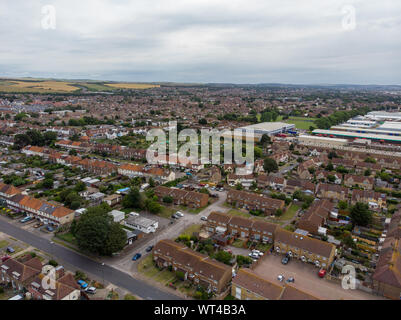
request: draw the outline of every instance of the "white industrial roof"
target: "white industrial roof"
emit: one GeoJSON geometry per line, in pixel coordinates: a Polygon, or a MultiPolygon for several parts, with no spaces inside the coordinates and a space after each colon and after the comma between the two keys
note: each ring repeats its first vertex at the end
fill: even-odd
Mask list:
{"type": "Polygon", "coordinates": [[[346,139],[337,138],[323,137],[317,136],[305,135],[301,135],[297,138],[305,138],[319,140],[335,141],[339,142],[343,142],[345,143],[349,141],[346,139]]]}
{"type": "Polygon", "coordinates": [[[241,127],[238,129],[249,130],[258,130],[271,131],[278,130],[284,128],[294,128],[295,126],[294,124],[279,122],[262,122],[264,123],[260,123],[247,126],[241,127]]]}
{"type": "Polygon", "coordinates": [[[355,137],[368,139],[385,140],[401,142],[401,137],[399,136],[392,136],[380,134],[376,134],[360,133],[343,131],[329,130],[316,129],[312,132],[315,134],[334,135],[336,135],[351,138],[357,138],[355,137]]]}

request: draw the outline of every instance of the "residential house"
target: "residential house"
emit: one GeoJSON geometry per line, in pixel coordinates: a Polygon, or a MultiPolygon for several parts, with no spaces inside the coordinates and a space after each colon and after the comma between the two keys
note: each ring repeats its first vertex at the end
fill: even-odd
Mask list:
{"type": "Polygon", "coordinates": [[[345,174],[347,175],[344,175],[344,185],[348,187],[351,187],[356,186],[362,188],[366,190],[372,190],[374,186],[374,178],[372,177],[362,176],[349,174],[345,174]]]}
{"type": "Polygon", "coordinates": [[[290,231],[281,228],[277,228],[274,237],[274,249],[277,253],[288,254],[292,257],[298,259],[304,262],[308,262],[312,263],[316,266],[326,269],[332,263],[335,256],[336,248],[333,244],[290,231]]]}
{"type": "Polygon", "coordinates": [[[352,191],[351,204],[354,204],[358,202],[362,202],[368,204],[370,209],[376,210],[380,210],[386,207],[386,194],[383,194],[379,192],[376,192],[372,190],[364,190],[354,189],[352,191]]]}
{"type": "Polygon", "coordinates": [[[0,264],[0,283],[5,284],[11,284],[12,288],[17,291],[23,291],[27,284],[36,276],[41,273],[42,268],[42,264],[38,257],[33,258],[29,255],[17,260],[18,259],[11,258],[0,264]]]}
{"type": "Polygon", "coordinates": [[[284,192],[288,194],[293,194],[295,191],[300,190],[305,193],[311,194],[315,194],[315,190],[316,186],[315,184],[307,180],[299,179],[288,179],[284,188],[284,192]]]}
{"type": "Polygon", "coordinates": [[[157,242],[153,250],[153,258],[155,262],[159,267],[164,268],[171,266],[174,271],[183,273],[185,280],[189,280],[196,284],[201,286],[212,292],[218,294],[224,291],[228,286],[232,277],[232,267],[212,259],[208,256],[192,250],[183,244],[168,239],[157,242]]]}
{"type": "Polygon", "coordinates": [[[349,192],[348,188],[333,184],[319,183],[317,187],[316,195],[320,198],[324,199],[323,198],[335,200],[339,200],[348,201],[348,192],[349,192]]]}
{"type": "Polygon", "coordinates": [[[379,294],[391,299],[397,300],[401,299],[401,243],[400,238],[390,237],[385,240],[382,247],[373,277],[373,289],[376,294],[379,294]]]}
{"type": "Polygon", "coordinates": [[[55,270],[54,275],[54,279],[50,279],[50,284],[45,286],[43,284],[43,280],[46,275],[42,273],[35,277],[27,286],[27,291],[31,294],[31,298],[35,300],[79,300],[81,296],[81,292],[80,287],[77,283],[75,279],[73,274],[69,273],[65,273],[63,266],[58,266],[55,270]]]}
{"type": "Polygon", "coordinates": [[[242,191],[230,189],[227,195],[227,203],[228,203],[236,207],[244,208],[248,210],[259,210],[265,213],[265,215],[274,215],[279,209],[283,211],[285,210],[285,202],[282,200],[270,198],[264,195],[252,193],[253,192],[242,191]]]}
{"type": "Polygon", "coordinates": [[[282,177],[281,177],[270,175],[261,174],[257,176],[257,186],[262,189],[267,187],[272,189],[274,190],[281,191],[285,188],[286,184],[286,180],[282,177]]]}
{"type": "Polygon", "coordinates": [[[334,208],[334,206],[332,202],[326,199],[322,199],[324,200],[314,201],[305,213],[302,215],[297,224],[298,228],[305,230],[312,234],[316,235],[321,234],[320,229],[325,225],[326,221],[329,217],[334,208]]]}
{"type": "Polygon", "coordinates": [[[165,197],[168,196],[172,197],[174,204],[179,205],[185,205],[192,208],[198,208],[205,207],[208,203],[209,199],[209,195],[204,193],[197,192],[178,189],[170,188],[162,186],[157,186],[154,190],[157,197],[161,200],[165,197]]]}
{"type": "Polygon", "coordinates": [[[289,284],[281,285],[270,281],[248,268],[241,268],[232,280],[231,295],[240,300],[319,300],[319,298],[300,290],[289,284]]]}

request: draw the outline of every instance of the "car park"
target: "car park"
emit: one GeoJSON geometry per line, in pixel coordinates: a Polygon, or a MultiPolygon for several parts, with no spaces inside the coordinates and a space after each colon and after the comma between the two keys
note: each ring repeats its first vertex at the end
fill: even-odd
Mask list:
{"type": "Polygon", "coordinates": [[[136,261],[141,258],[142,255],[140,253],[136,253],[133,257],[132,260],[135,261],[136,261]]]}

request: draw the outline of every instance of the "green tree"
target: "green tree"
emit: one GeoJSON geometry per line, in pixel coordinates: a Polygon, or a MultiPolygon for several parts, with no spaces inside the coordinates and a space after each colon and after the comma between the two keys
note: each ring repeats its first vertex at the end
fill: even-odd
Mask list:
{"type": "Polygon", "coordinates": [[[143,208],[143,202],[142,197],[138,189],[139,188],[131,188],[130,192],[123,198],[122,203],[122,204],[124,208],[143,208]]]}
{"type": "Polygon", "coordinates": [[[372,218],[372,214],[367,204],[359,202],[357,202],[351,209],[351,211],[350,216],[354,224],[362,226],[366,226],[370,223],[372,218]]]}
{"type": "Polygon", "coordinates": [[[269,173],[272,172],[277,172],[278,170],[278,166],[275,160],[271,158],[268,157],[264,159],[264,162],[263,167],[265,171],[269,173]]]}
{"type": "Polygon", "coordinates": [[[220,251],[216,254],[215,259],[225,264],[230,265],[231,265],[232,256],[233,255],[228,252],[224,251],[220,251]]]}
{"type": "Polygon", "coordinates": [[[110,207],[101,204],[100,206],[88,208],[86,212],[82,214],[75,227],[74,233],[77,240],[78,247],[82,250],[96,254],[103,255],[109,255],[122,249],[126,243],[127,239],[125,232],[120,224],[113,222],[113,218],[107,213],[110,211],[110,207]]]}

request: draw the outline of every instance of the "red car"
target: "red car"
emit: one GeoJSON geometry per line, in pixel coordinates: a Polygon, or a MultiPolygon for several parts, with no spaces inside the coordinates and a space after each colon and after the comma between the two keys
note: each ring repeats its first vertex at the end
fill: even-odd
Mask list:
{"type": "Polygon", "coordinates": [[[8,256],[3,256],[1,259],[2,262],[4,262],[11,258],[11,257],[7,255],[8,256]]]}
{"type": "Polygon", "coordinates": [[[324,278],[324,277],[326,274],[326,270],[324,269],[320,269],[318,273],[318,275],[320,278],[324,278]]]}

